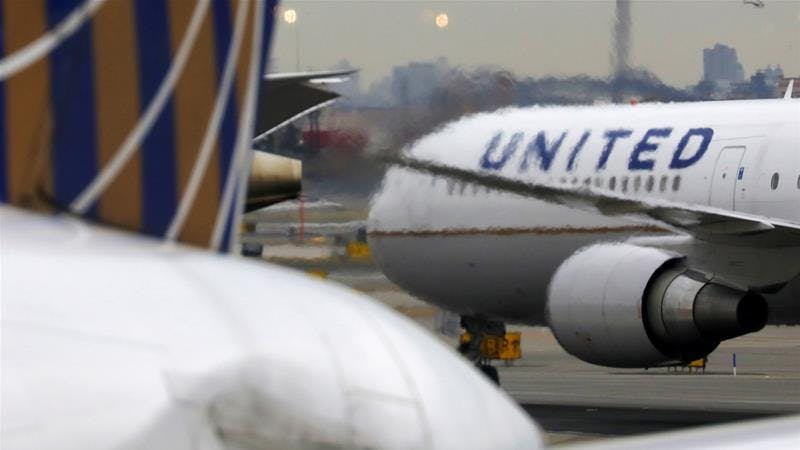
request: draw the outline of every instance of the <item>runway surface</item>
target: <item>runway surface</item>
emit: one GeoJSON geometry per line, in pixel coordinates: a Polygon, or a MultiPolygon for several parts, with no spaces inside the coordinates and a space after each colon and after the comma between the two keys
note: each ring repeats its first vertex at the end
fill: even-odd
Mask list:
{"type": "Polygon", "coordinates": [[[546,438],[549,444],[567,443],[582,440],[591,440],[678,430],[696,427],[763,418],[770,416],[757,413],[730,412],[699,410],[686,410],[634,407],[599,407],[531,404],[521,405],[546,433],[546,438]]]}
{"type": "Polygon", "coordinates": [[[564,353],[547,328],[523,328],[523,358],[511,367],[500,367],[501,384],[548,433],[547,437],[550,443],[664,431],[800,412],[800,327],[768,327],[758,333],[725,342],[710,356],[705,372],[672,371],[662,368],[648,370],[603,368],[584,363],[564,353]],[[732,353],[737,355],[737,376],[732,375],[732,353]]]}
{"type": "Polygon", "coordinates": [[[800,412],[800,327],[767,327],[761,332],[722,343],[719,348],[710,355],[705,372],[669,371],[665,368],[644,369],[616,369],[599,367],[584,363],[566,354],[558,345],[547,328],[523,328],[523,358],[510,367],[500,367],[504,387],[521,403],[551,403],[556,400],[562,405],[622,407],[657,407],[771,414],[800,412]],[[732,359],[735,352],[737,360],[737,375],[733,376],[732,359]]]}

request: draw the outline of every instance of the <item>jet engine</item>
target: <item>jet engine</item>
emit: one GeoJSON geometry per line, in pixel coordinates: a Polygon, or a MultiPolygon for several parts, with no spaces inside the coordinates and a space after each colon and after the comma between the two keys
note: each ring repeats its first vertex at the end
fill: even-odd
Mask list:
{"type": "Polygon", "coordinates": [[[282,201],[297,198],[301,191],[302,179],[302,161],[258,151],[254,151],[248,182],[248,190],[245,209],[247,213],[282,201]]]}
{"type": "Polygon", "coordinates": [[[759,330],[766,324],[768,312],[767,303],[760,295],[714,282],[706,276],[687,267],[682,256],[658,249],[625,244],[601,244],[589,247],[576,253],[562,263],[550,283],[547,310],[548,322],[559,343],[571,354],[590,363],[613,367],[649,367],[682,363],[707,356],[724,340],[759,330]]]}

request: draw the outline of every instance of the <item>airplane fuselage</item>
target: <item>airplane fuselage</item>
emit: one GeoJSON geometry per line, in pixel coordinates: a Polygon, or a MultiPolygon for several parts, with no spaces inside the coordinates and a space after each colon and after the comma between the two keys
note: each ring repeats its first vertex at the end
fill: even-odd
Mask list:
{"type": "MultiPolygon", "coordinates": [[[[790,223],[800,223],[800,100],[768,100],[622,106],[512,109],[466,117],[413,144],[408,151],[415,158],[434,161],[523,181],[598,189],[633,198],[651,198],[773,218],[790,223]]],[[[684,235],[678,235],[657,222],[605,216],[394,167],[387,174],[381,191],[374,197],[369,222],[370,239],[380,266],[392,280],[424,299],[457,312],[541,325],[548,284],[557,267],[579,248],[601,241],[637,239],[650,245],[682,252],[694,266],[743,289],[779,286],[800,275],[800,248],[770,241],[744,246],[735,241],[713,244],[684,235]]]]}
{"type": "Polygon", "coordinates": [[[181,449],[212,448],[487,448],[538,448],[538,434],[523,411],[458,356],[406,319],[364,297],[286,269],[101,228],[67,217],[42,217],[2,205],[0,209],[2,276],[2,430],[0,447],[12,449],[159,448],[181,449]],[[464,425],[480,420],[485,425],[469,431],[464,425]],[[472,406],[452,411],[453,401],[472,406]]]}

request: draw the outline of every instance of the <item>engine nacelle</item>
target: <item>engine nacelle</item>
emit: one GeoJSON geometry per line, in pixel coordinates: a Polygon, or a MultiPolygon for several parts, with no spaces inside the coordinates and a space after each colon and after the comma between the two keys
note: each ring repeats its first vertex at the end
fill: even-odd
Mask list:
{"type": "Polygon", "coordinates": [[[258,151],[253,151],[250,171],[248,179],[247,195],[245,208],[247,213],[285,200],[297,198],[302,188],[302,161],[258,151]]]}
{"type": "Polygon", "coordinates": [[[550,283],[547,313],[549,325],[560,344],[571,354],[590,363],[613,367],[649,367],[681,363],[704,357],[716,348],[721,341],[759,330],[767,323],[767,303],[760,295],[736,289],[713,282],[701,273],[690,270],[683,265],[684,257],[662,250],[626,244],[602,244],[589,247],[573,255],[560,266],[550,283]]]}

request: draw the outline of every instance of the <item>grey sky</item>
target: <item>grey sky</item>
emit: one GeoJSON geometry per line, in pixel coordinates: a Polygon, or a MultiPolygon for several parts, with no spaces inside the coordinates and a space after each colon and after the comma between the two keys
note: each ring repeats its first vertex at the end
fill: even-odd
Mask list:
{"type": "MultiPolygon", "coordinates": [[[[452,65],[468,66],[487,65],[509,69],[519,76],[572,75],[581,73],[604,76],[610,72],[610,52],[614,2],[604,0],[522,1],[355,1],[287,0],[282,2],[282,9],[294,8],[299,16],[296,23],[288,26],[280,16],[273,53],[279,70],[295,70],[298,43],[301,69],[326,69],[345,58],[361,70],[362,88],[386,75],[394,65],[446,56],[452,65]],[[438,12],[447,12],[450,25],[445,29],[437,29],[433,19],[438,12]]],[[[780,64],[787,75],[800,76],[800,0],[764,0],[766,7],[760,9],[744,5],[742,0],[680,1],[634,1],[632,7],[633,24],[631,62],[634,67],[646,67],[668,83],[680,86],[697,83],[702,73],[702,49],[720,42],[736,48],[747,76],[769,64],[780,64]]]]}

